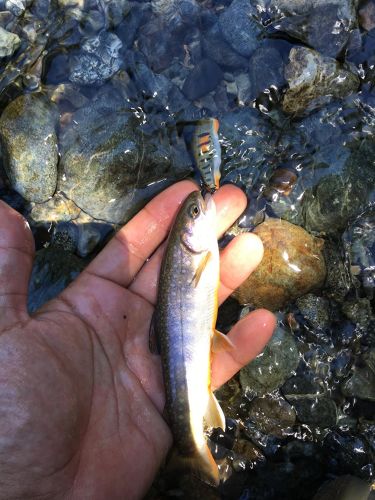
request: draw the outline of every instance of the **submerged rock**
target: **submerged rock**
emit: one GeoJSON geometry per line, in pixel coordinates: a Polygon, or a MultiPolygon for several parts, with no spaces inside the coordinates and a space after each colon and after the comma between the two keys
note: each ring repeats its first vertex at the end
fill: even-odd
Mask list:
{"type": "Polygon", "coordinates": [[[222,71],[218,65],[213,61],[209,59],[202,59],[195,67],[185,80],[182,91],[186,97],[192,101],[204,96],[216,88],[222,79],[223,75],[222,71]]]}
{"type": "Polygon", "coordinates": [[[57,108],[42,94],[36,93],[19,96],[7,106],[0,119],[0,136],[4,158],[4,165],[13,188],[21,194],[26,200],[39,203],[46,201],[54,194],[56,188],[58,155],[55,128],[58,118],[57,108]]]}
{"type": "Polygon", "coordinates": [[[340,55],[347,45],[351,34],[352,29],[357,25],[356,12],[357,2],[352,0],[331,0],[328,2],[325,0],[271,0],[268,6],[268,8],[277,14],[270,17],[277,17],[273,24],[274,28],[278,31],[283,32],[303,42],[310,47],[325,55],[335,58],[340,55]]]}
{"type": "Polygon", "coordinates": [[[240,371],[240,380],[243,391],[250,396],[259,396],[273,391],[283,385],[287,378],[289,378],[297,367],[299,362],[299,353],[293,335],[279,326],[266,346],[263,352],[260,354],[240,371]]]}
{"type": "Polygon", "coordinates": [[[296,415],[294,410],[291,405],[280,396],[267,395],[260,398],[256,398],[250,403],[249,417],[263,433],[270,434],[282,438],[292,434],[292,428],[295,423],[296,415]]]}
{"type": "Polygon", "coordinates": [[[220,15],[219,24],[224,38],[234,50],[244,57],[249,57],[258,46],[257,36],[262,32],[260,26],[254,18],[256,11],[252,6],[250,2],[246,0],[233,0],[230,6],[220,15]]]}
{"type": "Polygon", "coordinates": [[[339,64],[337,61],[331,58],[322,56],[313,50],[305,47],[294,47],[290,52],[289,58],[290,62],[285,71],[285,76],[289,85],[283,100],[283,108],[285,112],[297,114],[301,115],[305,112],[319,107],[329,101],[332,97],[337,98],[343,97],[357,90],[359,85],[359,78],[353,73],[339,64]]]}
{"type": "Polygon", "coordinates": [[[190,167],[179,154],[175,154],[175,149],[171,147],[168,137],[159,134],[151,135],[142,132],[140,128],[142,117],[138,112],[125,107],[122,101],[106,95],[105,99],[99,99],[73,113],[72,126],[65,130],[61,137],[61,174],[59,180],[59,188],[64,194],[92,217],[114,223],[123,223],[138,211],[148,198],[153,196],[172,182],[190,171],[190,167]]]}
{"type": "Polygon", "coordinates": [[[353,282],[356,284],[357,288],[363,287],[366,294],[371,300],[374,297],[375,291],[375,210],[372,207],[359,217],[343,234],[343,242],[347,252],[350,270],[353,282]]]}
{"type": "Polygon", "coordinates": [[[12,56],[15,51],[20,47],[21,41],[18,35],[7,31],[0,26],[0,58],[12,56]]]}
{"type": "Polygon", "coordinates": [[[349,475],[337,477],[333,480],[326,482],[322,486],[314,496],[313,500],[366,500],[371,500],[370,494],[371,490],[371,485],[366,481],[357,477],[349,475]]]}
{"type": "Polygon", "coordinates": [[[254,231],[262,240],[264,247],[264,255],[260,264],[247,280],[234,292],[234,297],[242,304],[250,304],[256,307],[265,307],[271,310],[276,310],[288,303],[312,290],[323,286],[326,274],[326,268],[322,252],[323,240],[313,237],[300,227],[278,219],[269,219],[255,227],[254,231]]]}
{"type": "Polygon", "coordinates": [[[70,63],[70,74],[69,79],[74,83],[85,85],[103,84],[105,80],[110,78],[120,69],[121,63],[119,52],[122,47],[122,41],[114,34],[103,30],[96,36],[88,39],[82,46],[81,53],[74,56],[70,63]]]}
{"type": "Polygon", "coordinates": [[[306,424],[315,425],[324,428],[335,426],[337,419],[337,410],[335,402],[326,394],[323,391],[319,385],[302,376],[296,376],[289,379],[282,388],[283,395],[294,408],[296,412],[298,420],[302,423],[306,424]]]}

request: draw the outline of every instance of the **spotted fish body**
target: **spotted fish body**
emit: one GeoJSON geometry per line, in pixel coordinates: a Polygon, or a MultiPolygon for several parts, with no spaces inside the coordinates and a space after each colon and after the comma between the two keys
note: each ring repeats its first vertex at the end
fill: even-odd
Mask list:
{"type": "Polygon", "coordinates": [[[188,469],[210,484],[217,485],[219,481],[218,469],[207,445],[204,432],[204,422],[211,427],[225,427],[224,416],[211,390],[211,351],[217,312],[217,292],[219,276],[219,254],[215,228],[215,206],[211,196],[207,205],[198,191],[190,194],[181,207],[171,231],[161,270],[155,326],[161,353],[169,419],[179,457],[188,469]]]}
{"type": "Polygon", "coordinates": [[[202,119],[197,122],[192,141],[192,148],[195,164],[201,175],[204,183],[208,189],[212,192],[218,189],[221,175],[220,171],[221,159],[221,151],[218,137],[219,121],[215,118],[209,118],[205,119],[202,119]]]}

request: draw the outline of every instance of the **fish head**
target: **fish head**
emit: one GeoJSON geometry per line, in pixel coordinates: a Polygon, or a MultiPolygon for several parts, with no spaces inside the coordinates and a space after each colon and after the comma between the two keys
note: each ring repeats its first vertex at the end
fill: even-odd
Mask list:
{"type": "Polygon", "coordinates": [[[179,213],[181,233],[181,240],[184,246],[190,251],[194,253],[199,253],[207,251],[211,249],[213,244],[217,245],[216,232],[216,210],[215,203],[211,195],[207,194],[204,200],[199,191],[195,191],[187,197],[179,213]]]}

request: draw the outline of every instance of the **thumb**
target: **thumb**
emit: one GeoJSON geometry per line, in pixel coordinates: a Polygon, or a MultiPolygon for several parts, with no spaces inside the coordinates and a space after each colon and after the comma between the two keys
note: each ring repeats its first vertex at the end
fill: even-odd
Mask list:
{"type": "Polygon", "coordinates": [[[5,202],[0,201],[0,326],[2,329],[12,325],[15,322],[24,320],[28,318],[27,309],[27,296],[28,286],[34,255],[34,240],[27,221],[17,212],[10,207],[5,202]]]}

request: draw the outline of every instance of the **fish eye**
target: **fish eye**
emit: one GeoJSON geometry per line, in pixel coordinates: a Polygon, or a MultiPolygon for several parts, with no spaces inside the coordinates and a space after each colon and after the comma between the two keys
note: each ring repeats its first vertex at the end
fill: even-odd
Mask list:
{"type": "Polygon", "coordinates": [[[192,204],[189,208],[189,215],[194,219],[199,215],[200,211],[199,206],[196,204],[192,204]]]}

